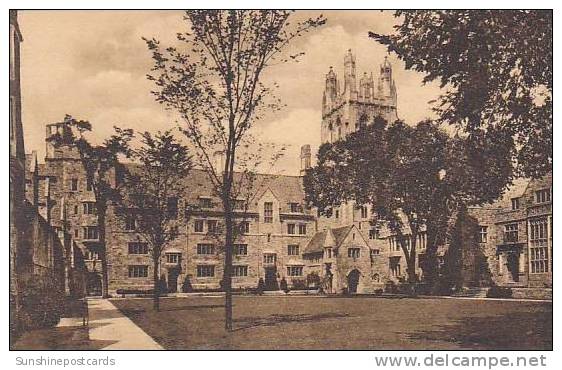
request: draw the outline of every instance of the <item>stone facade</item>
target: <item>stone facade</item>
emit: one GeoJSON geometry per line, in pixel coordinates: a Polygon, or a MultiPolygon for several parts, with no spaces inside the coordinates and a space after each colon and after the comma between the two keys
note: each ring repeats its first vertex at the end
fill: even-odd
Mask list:
{"type": "Polygon", "coordinates": [[[552,173],[541,178],[530,180],[519,180],[514,185],[502,198],[490,206],[470,209],[471,223],[477,227],[475,235],[480,235],[485,233],[485,237],[481,237],[470,245],[481,251],[486,260],[493,284],[504,286],[542,288],[552,286],[552,173]]]}
{"type": "Polygon", "coordinates": [[[9,202],[10,218],[10,337],[12,341],[20,331],[43,323],[32,322],[35,317],[57,317],[54,311],[60,311],[60,307],[47,307],[37,302],[38,296],[49,302],[55,302],[64,296],[65,288],[71,285],[65,273],[65,238],[57,233],[50,223],[39,211],[38,199],[39,195],[39,182],[37,161],[35,156],[25,156],[21,104],[20,75],[20,44],[23,40],[17,21],[17,11],[10,10],[9,18],[10,22],[10,119],[9,123],[10,139],[10,198],[9,202]]]}

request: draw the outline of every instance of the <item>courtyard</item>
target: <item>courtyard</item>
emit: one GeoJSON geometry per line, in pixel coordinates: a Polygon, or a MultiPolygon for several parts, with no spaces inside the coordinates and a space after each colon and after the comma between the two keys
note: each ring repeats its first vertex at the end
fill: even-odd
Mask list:
{"type": "Polygon", "coordinates": [[[274,297],[234,296],[234,331],[228,334],[224,330],[223,297],[186,297],[161,299],[161,312],[152,311],[152,299],[116,299],[110,301],[163,348],[173,350],[227,350],[231,349],[250,350],[282,349],[289,350],[368,350],[552,350],[552,303],[527,301],[429,298],[287,296],[274,297]]]}

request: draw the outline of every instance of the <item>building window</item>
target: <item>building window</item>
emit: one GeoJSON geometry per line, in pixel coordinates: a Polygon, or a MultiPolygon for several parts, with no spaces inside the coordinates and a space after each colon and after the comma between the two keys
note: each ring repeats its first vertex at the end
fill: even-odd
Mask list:
{"type": "Polygon", "coordinates": [[[96,214],[96,203],[94,202],[83,202],[83,213],[86,214],[96,214]]]}
{"type": "Polygon", "coordinates": [[[166,253],[166,263],[171,264],[179,264],[179,263],[181,259],[181,253],[166,253]]]}
{"type": "Polygon", "coordinates": [[[380,255],[380,250],[378,249],[373,249],[370,251],[371,255],[372,256],[376,256],[380,255]]]}
{"type": "Polygon", "coordinates": [[[233,254],[237,256],[246,256],[248,253],[247,244],[234,244],[233,247],[233,254]]]}
{"type": "Polygon", "coordinates": [[[211,265],[197,265],[197,277],[214,277],[215,275],[215,266],[211,265]]]}
{"type": "Polygon", "coordinates": [[[74,236],[75,238],[79,238],[79,229],[77,228],[75,229],[74,230],[74,236]]]}
{"type": "Polygon", "coordinates": [[[287,254],[295,256],[300,254],[299,245],[288,245],[287,254]]]}
{"type": "Polygon", "coordinates": [[[511,223],[513,224],[509,224],[505,225],[504,240],[504,242],[509,243],[513,243],[518,242],[518,224],[516,223],[511,223]]]}
{"type": "Polygon", "coordinates": [[[368,216],[368,210],[367,206],[362,206],[361,209],[361,218],[366,219],[368,216]]]}
{"type": "Polygon", "coordinates": [[[128,253],[131,254],[148,254],[148,245],[147,243],[139,242],[130,242],[128,245],[128,253]]]}
{"type": "Polygon", "coordinates": [[[306,224],[299,224],[299,234],[302,235],[306,235],[306,224]]]}
{"type": "Polygon", "coordinates": [[[335,218],[338,219],[339,217],[339,210],[335,210],[335,218]]]}
{"type": "Polygon", "coordinates": [[[250,223],[247,221],[241,221],[239,225],[239,230],[241,234],[248,234],[250,231],[250,223]]]}
{"type": "Polygon", "coordinates": [[[78,191],[78,179],[71,179],[71,191],[78,191]]]}
{"type": "Polygon", "coordinates": [[[291,235],[295,234],[295,224],[287,224],[287,229],[288,234],[292,234],[291,235]]]}
{"type": "Polygon", "coordinates": [[[546,203],[551,201],[550,189],[543,189],[535,192],[536,196],[536,203],[546,203]]]}
{"type": "Polygon", "coordinates": [[[215,253],[215,249],[213,244],[197,244],[197,254],[200,255],[214,255],[215,253]]]}
{"type": "Polygon", "coordinates": [[[530,244],[530,263],[531,273],[544,273],[549,272],[549,264],[548,239],[547,219],[545,218],[530,221],[530,234],[529,238],[530,244]]]}
{"type": "Polygon", "coordinates": [[[303,276],[303,266],[288,266],[287,269],[287,275],[293,277],[298,277],[303,276]]]}
{"type": "Polygon", "coordinates": [[[99,255],[97,251],[87,250],[86,253],[85,259],[88,260],[92,261],[95,260],[99,260],[99,255]]]}
{"type": "Polygon", "coordinates": [[[129,265],[128,268],[128,276],[131,278],[141,278],[148,277],[148,266],[144,265],[129,265]]]}
{"type": "Polygon", "coordinates": [[[264,223],[272,223],[273,221],[273,203],[271,202],[265,202],[264,205],[264,223]]]}
{"type": "Polygon", "coordinates": [[[167,200],[167,209],[168,217],[171,219],[175,219],[177,218],[178,210],[178,198],[176,197],[169,197],[167,200]]]}
{"type": "Polygon", "coordinates": [[[86,191],[92,191],[93,189],[92,182],[88,177],[86,180],[86,191]]]}
{"type": "Polygon", "coordinates": [[[488,227],[486,226],[479,226],[479,230],[478,241],[480,243],[487,243],[487,239],[488,227]]]}
{"type": "Polygon", "coordinates": [[[520,207],[520,198],[512,198],[511,200],[512,210],[518,210],[520,207]]]}
{"type": "Polygon", "coordinates": [[[379,231],[376,229],[370,229],[369,232],[369,239],[373,240],[374,239],[378,239],[379,235],[379,231]]]}
{"type": "Polygon", "coordinates": [[[234,265],[233,268],[232,272],[232,276],[239,277],[247,277],[248,275],[248,266],[244,265],[234,265]]]}
{"type": "Polygon", "coordinates": [[[302,211],[302,207],[298,204],[300,203],[289,203],[290,207],[290,212],[293,213],[301,213],[302,211]]]}
{"type": "Polygon", "coordinates": [[[204,229],[204,221],[202,220],[195,220],[194,223],[194,232],[199,233],[203,233],[204,229]]]}
{"type": "Polygon", "coordinates": [[[359,258],[360,256],[360,248],[348,248],[348,257],[353,258],[359,258]]]}
{"type": "Polygon", "coordinates": [[[218,231],[218,225],[217,220],[208,220],[207,223],[208,233],[212,234],[216,234],[218,231]]]}
{"type": "Polygon", "coordinates": [[[389,237],[389,245],[390,251],[400,251],[401,249],[400,243],[397,242],[397,240],[396,236],[393,236],[389,237]]]}
{"type": "Polygon", "coordinates": [[[325,252],[324,254],[326,258],[332,258],[332,249],[330,248],[325,248],[324,252],[325,252]]]}
{"type": "Polygon", "coordinates": [[[127,215],[125,219],[125,230],[128,231],[132,231],[136,230],[136,220],[134,215],[127,215]]]}
{"type": "Polygon", "coordinates": [[[266,254],[264,254],[264,264],[275,264],[276,262],[276,254],[270,253],[266,254]]]}
{"type": "Polygon", "coordinates": [[[99,236],[98,234],[98,230],[97,226],[86,226],[88,227],[83,227],[83,239],[88,240],[98,240],[99,236]]]}
{"type": "Polygon", "coordinates": [[[212,208],[212,203],[211,198],[205,198],[201,197],[203,198],[199,198],[199,204],[200,208],[212,208]]]}
{"type": "Polygon", "coordinates": [[[77,215],[79,213],[79,209],[78,205],[74,205],[74,215],[77,215]]]}

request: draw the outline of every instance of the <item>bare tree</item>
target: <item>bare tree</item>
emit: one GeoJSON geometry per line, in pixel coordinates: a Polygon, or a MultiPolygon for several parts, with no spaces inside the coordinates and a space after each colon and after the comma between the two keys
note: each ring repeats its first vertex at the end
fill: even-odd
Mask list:
{"type": "Polygon", "coordinates": [[[283,52],[292,41],[307,32],[325,23],[323,16],[293,24],[289,21],[291,11],[265,10],[248,11],[240,10],[190,10],[185,13],[184,20],[189,31],[177,33],[177,37],[184,50],[177,47],[162,48],[157,39],[145,39],[154,61],[153,74],[148,76],[158,87],[154,93],[158,102],[179,113],[184,123],[183,129],[186,136],[194,146],[197,165],[205,169],[213,184],[215,192],[221,200],[224,213],[225,233],[225,256],[223,286],[225,293],[225,330],[232,331],[232,292],[231,285],[232,263],[232,246],[234,238],[233,188],[235,184],[235,172],[239,164],[237,158],[238,150],[242,145],[253,145],[248,136],[249,130],[265,113],[280,109],[280,101],[273,94],[274,86],[266,86],[262,81],[263,73],[276,63],[284,63],[298,58],[302,53],[287,55],[283,52]],[[222,153],[224,160],[219,170],[216,166],[214,153],[222,153]]]}
{"type": "Polygon", "coordinates": [[[187,147],[179,143],[169,130],[152,136],[148,131],[142,134],[142,147],[131,150],[131,157],[139,162],[139,166],[131,166],[131,170],[125,175],[123,193],[124,206],[119,214],[122,218],[133,217],[136,224],[135,230],[149,244],[153,267],[153,284],[154,310],[159,311],[160,282],[159,273],[159,265],[162,253],[169,243],[177,237],[178,199],[184,191],[185,179],[191,169],[192,165],[187,147]]]}

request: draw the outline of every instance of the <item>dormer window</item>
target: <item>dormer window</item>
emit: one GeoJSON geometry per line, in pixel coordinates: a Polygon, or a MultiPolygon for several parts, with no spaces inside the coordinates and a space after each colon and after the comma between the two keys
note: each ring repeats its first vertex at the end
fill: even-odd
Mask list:
{"type": "Polygon", "coordinates": [[[543,189],[535,192],[536,196],[536,203],[546,203],[551,201],[550,189],[543,189]]]}
{"type": "Polygon", "coordinates": [[[512,210],[518,210],[520,207],[520,198],[512,198],[511,200],[512,210]]]}
{"type": "Polygon", "coordinates": [[[211,198],[205,197],[200,197],[199,200],[199,204],[200,208],[212,208],[212,205],[211,198]]]}

